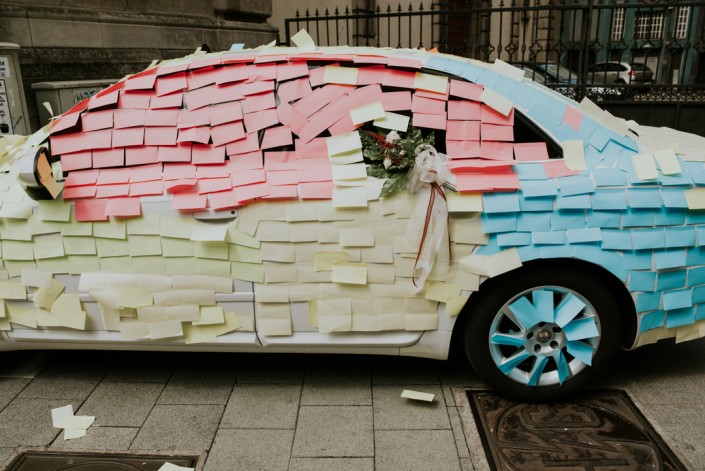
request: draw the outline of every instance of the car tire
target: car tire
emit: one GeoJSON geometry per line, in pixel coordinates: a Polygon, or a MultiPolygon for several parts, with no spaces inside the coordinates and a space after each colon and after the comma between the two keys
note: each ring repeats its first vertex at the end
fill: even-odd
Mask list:
{"type": "Polygon", "coordinates": [[[465,324],[464,337],[465,352],[473,368],[489,385],[504,395],[522,401],[541,402],[558,400],[586,386],[606,368],[618,349],[621,333],[621,321],[617,304],[608,286],[593,273],[585,273],[568,267],[532,265],[523,267],[507,274],[488,280],[472,301],[470,317],[465,324]]]}

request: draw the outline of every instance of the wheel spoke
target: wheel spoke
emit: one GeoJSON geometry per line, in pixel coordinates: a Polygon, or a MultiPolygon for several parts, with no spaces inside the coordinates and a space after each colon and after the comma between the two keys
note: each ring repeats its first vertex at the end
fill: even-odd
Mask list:
{"type": "Polygon", "coordinates": [[[591,346],[583,342],[579,341],[568,341],[566,345],[567,351],[576,358],[586,364],[591,366],[593,356],[595,349],[591,346]]]}
{"type": "Polygon", "coordinates": [[[556,309],[555,318],[555,322],[558,326],[563,327],[573,319],[585,308],[585,304],[581,300],[571,293],[568,293],[556,309]]]}
{"type": "Polygon", "coordinates": [[[504,374],[507,374],[522,362],[530,356],[528,352],[524,349],[516,352],[510,357],[505,359],[498,367],[504,374]]]}
{"type": "Polygon", "coordinates": [[[520,322],[524,329],[528,329],[542,321],[542,316],[525,296],[520,298],[513,303],[509,305],[509,309],[511,310],[518,322],[520,322]]]}
{"type": "Polygon", "coordinates": [[[563,352],[560,350],[556,364],[557,362],[557,370],[560,384],[562,384],[571,374],[570,368],[563,352]]]}
{"type": "Polygon", "coordinates": [[[494,333],[491,338],[491,343],[498,345],[506,345],[519,347],[523,347],[525,343],[525,340],[522,335],[517,335],[498,333],[494,333]]]}
{"type": "Polygon", "coordinates": [[[535,308],[539,313],[543,322],[554,322],[554,319],[553,292],[544,290],[537,290],[533,292],[533,304],[535,308]]]}
{"type": "Polygon", "coordinates": [[[548,361],[549,357],[542,356],[537,358],[532,369],[530,373],[530,377],[528,385],[531,386],[537,386],[546,365],[548,361]]]}
{"type": "Polygon", "coordinates": [[[586,317],[573,320],[563,327],[566,337],[569,341],[580,340],[598,337],[600,334],[595,321],[594,317],[586,317]]]}

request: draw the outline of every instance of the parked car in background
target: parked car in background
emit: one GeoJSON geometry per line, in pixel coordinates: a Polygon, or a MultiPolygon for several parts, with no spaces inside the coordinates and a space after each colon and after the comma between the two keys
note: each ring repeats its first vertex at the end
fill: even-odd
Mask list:
{"type": "Polygon", "coordinates": [[[306,48],[270,48],[202,54],[166,61],[121,81],[77,105],[34,136],[0,142],[0,230],[2,257],[0,280],[0,349],[118,349],[387,354],[446,359],[453,344],[461,347],[480,376],[505,395],[530,400],[554,400],[586,386],[607,367],[619,346],[630,349],[666,338],[682,341],[705,336],[705,231],[705,138],[668,130],[629,125],[586,100],[580,104],[525,78],[523,71],[501,61],[490,64],[428,51],[367,48],[314,48],[309,41],[306,48]]]}
{"type": "Polygon", "coordinates": [[[551,63],[520,62],[511,64],[525,71],[525,76],[535,82],[549,86],[564,85],[576,85],[578,81],[577,73],[566,67],[551,63]]]}
{"type": "Polygon", "coordinates": [[[588,83],[597,84],[636,84],[640,85],[653,83],[654,78],[654,73],[642,63],[634,62],[630,63],[624,62],[611,62],[605,62],[597,63],[588,67],[588,83]]]}

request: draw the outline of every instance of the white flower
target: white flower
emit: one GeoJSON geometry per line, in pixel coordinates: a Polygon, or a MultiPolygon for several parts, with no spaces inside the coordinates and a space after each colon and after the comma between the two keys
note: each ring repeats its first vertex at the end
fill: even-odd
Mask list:
{"type": "Polygon", "coordinates": [[[386,170],[387,169],[391,166],[392,161],[391,163],[391,161],[392,160],[387,157],[383,160],[383,164],[386,170]]]}
{"type": "Polygon", "coordinates": [[[391,143],[393,143],[400,138],[399,134],[394,130],[393,130],[389,132],[386,137],[386,142],[391,143]]]}
{"type": "Polygon", "coordinates": [[[403,151],[400,151],[399,155],[403,157],[403,156],[407,155],[406,154],[405,150],[401,150],[403,151]]]}

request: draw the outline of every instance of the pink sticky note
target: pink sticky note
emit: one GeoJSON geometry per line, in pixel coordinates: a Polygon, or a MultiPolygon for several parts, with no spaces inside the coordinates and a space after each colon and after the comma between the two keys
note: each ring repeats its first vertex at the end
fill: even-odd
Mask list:
{"type": "Polygon", "coordinates": [[[580,128],[582,121],[583,117],[582,113],[575,108],[571,106],[567,106],[566,111],[563,117],[563,122],[567,123],[571,128],[577,132],[580,128]]]}
{"type": "Polygon", "coordinates": [[[195,177],[200,180],[205,179],[230,178],[230,167],[228,163],[224,163],[219,165],[196,166],[196,172],[195,177]]]}
{"type": "Polygon", "coordinates": [[[459,97],[475,101],[480,101],[480,96],[482,93],[484,88],[482,85],[461,81],[450,79],[450,95],[459,97]]]}
{"type": "Polygon", "coordinates": [[[411,109],[412,104],[411,91],[400,91],[398,92],[386,92],[382,94],[381,101],[386,112],[387,111],[407,111],[411,109]]]}
{"type": "Polygon", "coordinates": [[[211,208],[215,210],[219,210],[233,208],[240,206],[240,203],[236,199],[236,195],[234,189],[229,191],[221,192],[210,194],[208,196],[208,203],[211,208]]]}
{"type": "Polygon", "coordinates": [[[156,69],[150,69],[145,71],[128,78],[126,81],[124,89],[127,90],[150,90],[154,88],[156,77],[156,69]]]}
{"type": "Polygon", "coordinates": [[[513,173],[501,173],[494,175],[489,175],[492,183],[493,189],[498,191],[505,190],[516,190],[520,189],[520,182],[517,174],[513,173]]]}
{"type": "Polygon", "coordinates": [[[332,195],[333,185],[331,180],[327,182],[317,182],[301,183],[298,185],[300,198],[305,200],[312,199],[332,199],[332,195]]]}
{"type": "Polygon", "coordinates": [[[202,109],[194,110],[182,109],[178,110],[177,121],[177,126],[180,128],[187,128],[199,126],[205,126],[210,125],[210,111],[207,107],[202,109]]]}
{"type": "Polygon", "coordinates": [[[332,181],[332,170],[329,164],[325,167],[314,168],[306,169],[301,169],[297,170],[298,174],[298,182],[302,183],[309,182],[315,182],[332,181]]]}
{"type": "Polygon", "coordinates": [[[516,161],[540,161],[549,160],[546,142],[537,142],[535,143],[515,143],[513,147],[516,161]]]}
{"type": "Polygon", "coordinates": [[[179,210],[194,210],[205,209],[207,205],[207,195],[200,195],[196,193],[181,192],[174,194],[171,208],[179,210]]]}
{"type": "Polygon", "coordinates": [[[117,147],[118,146],[124,147],[129,146],[142,146],[144,143],[145,127],[132,127],[134,128],[116,129],[113,130],[112,141],[112,145],[117,147]]]}
{"type": "MultiPolygon", "coordinates": [[[[164,164],[163,173],[163,179],[166,180],[189,179],[196,178],[197,167],[191,164],[164,164]]],[[[201,168],[208,168],[212,166],[206,166],[204,167],[198,167],[201,168]]]]}
{"type": "Polygon", "coordinates": [[[277,117],[282,124],[298,135],[306,124],[308,119],[303,115],[294,109],[291,105],[284,101],[276,108],[277,117]]]}
{"type": "Polygon", "coordinates": [[[235,121],[242,120],[243,116],[241,105],[239,102],[229,102],[227,103],[219,104],[209,107],[210,122],[211,126],[214,126],[235,121]]]}
{"type": "Polygon", "coordinates": [[[197,164],[219,164],[225,162],[225,146],[218,147],[205,144],[194,144],[192,150],[192,163],[197,164]]]}
{"type": "Polygon", "coordinates": [[[369,54],[356,54],[353,58],[354,63],[377,64],[387,64],[389,59],[385,56],[380,56],[369,54]]]}
{"type": "Polygon", "coordinates": [[[110,149],[93,150],[93,168],[120,167],[124,166],[124,148],[116,148],[110,149]]]}
{"type": "Polygon", "coordinates": [[[99,221],[104,221],[108,219],[106,212],[107,200],[79,200],[74,203],[75,216],[76,222],[99,221]]]}
{"type": "Polygon", "coordinates": [[[106,89],[91,97],[88,102],[87,107],[90,110],[96,109],[108,106],[115,105],[118,101],[120,88],[115,88],[115,85],[123,85],[121,84],[116,84],[106,89]]]}
{"type": "Polygon", "coordinates": [[[105,212],[106,216],[117,217],[133,217],[141,215],[141,206],[139,198],[112,198],[107,201],[105,212]]]}
{"type": "Polygon", "coordinates": [[[205,67],[195,70],[189,70],[186,74],[187,82],[189,90],[193,90],[207,86],[215,83],[216,76],[215,71],[213,67],[205,67]]]}
{"type": "Polygon", "coordinates": [[[495,160],[513,160],[513,143],[508,142],[481,141],[480,157],[495,160]]]}
{"type": "Polygon", "coordinates": [[[354,124],[349,114],[348,114],[329,127],[328,129],[331,135],[331,136],[338,135],[351,132],[360,127],[364,125],[364,122],[357,125],[354,124]]]}
{"type": "Polygon", "coordinates": [[[482,108],[481,103],[464,100],[448,100],[448,119],[459,120],[480,120],[482,115],[482,108]]]}
{"type": "Polygon", "coordinates": [[[245,64],[231,64],[216,70],[216,83],[219,84],[225,84],[225,83],[241,81],[247,79],[249,75],[249,70],[245,64]]]}
{"type": "Polygon", "coordinates": [[[249,74],[246,80],[248,82],[253,82],[267,80],[276,80],[276,64],[255,64],[248,66],[248,70],[249,74]]]}
{"type": "MultiPolygon", "coordinates": [[[[102,111],[86,112],[81,115],[82,129],[85,132],[103,129],[112,128],[113,126],[113,110],[104,110],[102,111]]],[[[60,130],[52,126],[52,132],[60,130]]],[[[78,114],[68,115],[71,116],[78,116],[78,114]]],[[[66,118],[68,116],[65,116],[60,119],[66,118]]]]}
{"type": "Polygon", "coordinates": [[[449,97],[449,93],[450,85],[448,84],[446,88],[446,93],[440,93],[432,91],[426,90],[422,90],[416,89],[415,96],[423,97],[438,100],[448,101],[449,97]]]}
{"type": "Polygon", "coordinates": [[[90,186],[85,186],[65,187],[62,195],[65,200],[70,200],[86,198],[94,198],[97,190],[96,186],[88,185],[90,186]]]}
{"type": "Polygon", "coordinates": [[[220,65],[223,57],[216,55],[217,56],[211,55],[206,55],[201,58],[192,60],[188,67],[189,70],[193,70],[216,65],[220,65]]]}
{"type": "Polygon", "coordinates": [[[181,91],[177,91],[177,92],[162,96],[155,96],[151,98],[150,103],[150,109],[174,108],[178,108],[182,106],[183,98],[183,94],[181,91]]]}
{"type": "Polygon", "coordinates": [[[445,112],[443,115],[433,114],[417,113],[413,113],[413,126],[417,127],[434,128],[432,129],[446,130],[446,119],[445,112]]]}
{"type": "Polygon", "coordinates": [[[290,62],[281,64],[277,64],[276,71],[276,77],[277,81],[281,82],[295,78],[300,77],[307,77],[309,73],[307,63],[303,61],[299,61],[295,62],[290,62]]]}
{"type": "MultiPolygon", "coordinates": [[[[325,66],[319,66],[309,70],[309,80],[311,87],[318,87],[325,84],[325,66]]],[[[339,62],[335,64],[329,64],[332,65],[339,66],[339,62]]]]}
{"type": "Polygon", "coordinates": [[[149,181],[162,180],[162,163],[154,163],[156,164],[142,165],[129,168],[130,174],[130,182],[135,183],[149,181]]]}
{"type": "Polygon", "coordinates": [[[299,133],[299,136],[302,141],[307,142],[316,137],[347,115],[349,115],[349,111],[351,107],[351,99],[346,96],[331,103],[310,117],[308,122],[299,133]]]}
{"type": "Polygon", "coordinates": [[[505,116],[488,106],[482,103],[481,110],[482,108],[481,121],[484,123],[492,124],[514,126],[514,110],[512,109],[509,114],[505,116]]]}
{"type": "Polygon", "coordinates": [[[257,150],[252,152],[229,156],[230,162],[231,174],[234,175],[242,170],[259,169],[263,169],[263,158],[262,151],[257,150]]]}
{"type": "Polygon", "coordinates": [[[298,176],[298,170],[266,170],[266,181],[271,185],[290,185],[299,183],[298,176]]]}
{"type": "Polygon", "coordinates": [[[242,121],[233,122],[211,127],[210,132],[211,138],[213,145],[218,146],[224,145],[231,142],[236,141],[245,137],[245,133],[242,121]]]}
{"type": "Polygon", "coordinates": [[[447,130],[446,139],[459,141],[461,140],[476,141],[480,140],[480,121],[461,121],[447,120],[447,130]]]}
{"type": "Polygon", "coordinates": [[[279,124],[279,121],[275,109],[267,109],[255,112],[244,115],[244,122],[247,133],[250,134],[274,125],[279,124]]]}
{"type": "Polygon", "coordinates": [[[480,149],[480,140],[473,141],[469,140],[459,141],[446,140],[446,153],[451,159],[480,157],[481,154],[480,149]]]}
{"type": "Polygon", "coordinates": [[[265,170],[296,170],[297,166],[296,153],[293,151],[280,151],[278,152],[266,152],[264,155],[264,166],[265,170]]]}
{"type": "Polygon", "coordinates": [[[226,145],[226,151],[227,155],[231,156],[241,154],[245,154],[259,150],[259,141],[257,133],[250,133],[252,134],[247,134],[245,138],[239,140],[226,145]]]}
{"type": "Polygon", "coordinates": [[[413,89],[415,80],[415,72],[398,70],[390,69],[386,69],[385,72],[382,83],[382,85],[395,87],[402,88],[406,88],[413,89]]]}
{"type": "Polygon", "coordinates": [[[543,162],[544,169],[548,178],[556,178],[566,176],[576,175],[581,172],[574,170],[570,170],[566,165],[564,161],[560,159],[553,159],[549,161],[543,162]]]}
{"type": "Polygon", "coordinates": [[[395,56],[391,56],[388,60],[388,65],[391,67],[399,67],[421,69],[421,60],[408,57],[395,56]]]}
{"type": "Polygon", "coordinates": [[[298,138],[295,142],[296,159],[322,158],[328,158],[328,150],[326,140],[325,138],[317,138],[305,143],[298,138]]]}
{"type": "Polygon", "coordinates": [[[474,173],[459,173],[455,174],[456,178],[456,187],[459,192],[484,192],[493,190],[493,182],[488,176],[482,173],[476,172],[474,173]]]}
{"type": "Polygon", "coordinates": [[[96,184],[100,174],[100,170],[83,170],[81,171],[75,171],[70,173],[65,180],[64,185],[66,188],[76,186],[92,185],[96,184]]]}
{"type": "MultiPolygon", "coordinates": [[[[88,109],[88,100],[82,100],[84,101],[80,101],[71,108],[65,113],[64,112],[63,116],[67,116],[72,115],[75,113],[80,113],[88,109]]],[[[70,118],[73,119],[75,118],[70,118]]]]}
{"type": "Polygon", "coordinates": [[[299,158],[298,152],[296,152],[297,156],[296,165],[297,170],[320,169],[330,169],[331,165],[328,156],[324,154],[320,156],[314,157],[299,158]]]}
{"type": "Polygon", "coordinates": [[[158,77],[156,81],[155,88],[157,97],[159,97],[178,91],[184,90],[187,86],[186,73],[184,72],[158,77]]]}
{"type": "Polygon", "coordinates": [[[118,103],[118,108],[127,109],[136,109],[145,110],[149,108],[151,100],[157,94],[153,91],[131,91],[121,90],[120,93],[118,103]]]}
{"type": "Polygon", "coordinates": [[[215,104],[228,102],[238,100],[242,100],[244,96],[243,93],[244,88],[243,84],[237,83],[232,84],[228,84],[220,85],[216,86],[214,90],[213,103],[215,104]]]}
{"type": "Polygon", "coordinates": [[[455,159],[448,162],[448,168],[454,173],[471,172],[475,173],[480,172],[486,169],[493,171],[509,172],[514,162],[510,161],[497,161],[476,158],[472,159],[455,159]]]}
{"type": "Polygon", "coordinates": [[[98,177],[96,183],[99,185],[105,185],[124,184],[129,183],[130,179],[130,169],[126,168],[109,168],[107,169],[101,169],[98,177]]]}
{"type": "Polygon", "coordinates": [[[267,55],[259,55],[254,58],[254,64],[262,63],[281,62],[288,60],[288,56],[285,54],[271,54],[267,55]]]}
{"type": "Polygon", "coordinates": [[[151,181],[132,183],[130,185],[130,196],[157,196],[163,194],[163,187],[164,183],[160,179],[155,181],[151,181]]]}
{"type": "MultiPolygon", "coordinates": [[[[53,122],[50,129],[51,133],[57,133],[57,132],[72,128],[77,125],[79,119],[82,115],[79,111],[74,113],[68,114],[62,116],[53,122]]],[[[102,129],[110,126],[87,127],[85,123],[86,119],[85,117],[92,113],[83,113],[82,124],[82,131],[89,131],[97,129],[102,129]]],[[[74,129],[71,131],[78,131],[78,129],[74,129]]],[[[113,113],[111,109],[109,113],[113,113]]],[[[111,119],[111,126],[112,124],[112,117],[111,119]]]]}
{"type": "Polygon", "coordinates": [[[514,139],[513,126],[505,125],[498,125],[494,124],[482,123],[481,126],[481,135],[483,140],[499,141],[512,142],[514,139]]]}
{"type": "Polygon", "coordinates": [[[145,120],[145,126],[177,126],[178,108],[167,108],[165,109],[151,109],[146,111],[145,120]]]}
{"type": "Polygon", "coordinates": [[[354,86],[335,84],[329,84],[316,89],[310,94],[296,102],[294,106],[295,110],[307,117],[311,116],[317,111],[333,101],[344,95],[355,88],[354,86]]]}
{"type": "Polygon", "coordinates": [[[168,194],[172,194],[182,192],[192,192],[197,189],[198,181],[197,179],[179,179],[177,180],[172,180],[164,183],[164,189],[168,194]]]}
{"type": "Polygon", "coordinates": [[[209,105],[213,103],[216,96],[215,89],[216,85],[213,85],[185,92],[184,95],[184,100],[188,109],[192,111],[209,105]]]}
{"type": "Polygon", "coordinates": [[[259,94],[267,92],[273,92],[275,87],[274,82],[270,80],[268,81],[261,81],[249,83],[242,84],[242,92],[244,96],[259,94]]]}
{"type": "Polygon", "coordinates": [[[191,162],[191,155],[192,147],[191,143],[181,143],[176,145],[163,146],[159,146],[158,150],[157,159],[160,162],[191,162]]]}
{"type": "Polygon", "coordinates": [[[50,140],[51,151],[53,155],[61,155],[67,153],[72,153],[90,149],[98,149],[111,147],[112,137],[112,129],[101,130],[82,133],[76,133],[57,135],[51,135],[50,140]]]}
{"type": "Polygon", "coordinates": [[[159,161],[158,157],[159,151],[159,147],[149,146],[138,146],[136,147],[129,147],[125,148],[125,165],[129,166],[134,165],[141,165],[154,163],[159,161]]]}
{"type": "Polygon", "coordinates": [[[312,93],[312,89],[310,85],[307,77],[280,83],[277,92],[281,103],[288,103],[306,96],[312,93]]]}
{"type": "Polygon", "coordinates": [[[264,200],[273,200],[298,199],[298,185],[295,184],[291,185],[270,185],[269,190],[269,195],[261,197],[264,200]]]}
{"type": "Polygon", "coordinates": [[[350,99],[350,106],[355,107],[360,106],[378,101],[381,101],[383,93],[380,84],[372,84],[366,86],[360,87],[350,91],[347,94],[350,99]]]}
{"type": "Polygon", "coordinates": [[[161,66],[156,70],[156,74],[158,77],[164,75],[172,74],[188,70],[189,62],[182,62],[176,64],[161,66]]]}
{"type": "Polygon", "coordinates": [[[240,203],[245,203],[261,197],[268,196],[270,193],[270,186],[266,183],[259,183],[245,186],[240,186],[233,189],[236,199],[240,203]]]}
{"type": "MultiPolygon", "coordinates": [[[[205,126],[198,126],[200,127],[187,128],[178,130],[178,134],[177,143],[186,142],[192,142],[206,144],[210,141],[210,131],[209,127],[205,126]]],[[[154,129],[152,128],[146,128],[149,129],[154,129]]]]}
{"type": "Polygon", "coordinates": [[[116,185],[105,185],[97,187],[96,198],[108,198],[128,196],[129,194],[130,184],[118,184],[116,185]]]}
{"type": "Polygon", "coordinates": [[[154,146],[172,146],[176,144],[178,129],[170,126],[163,127],[149,127],[145,128],[144,144],[154,146]]]}
{"type": "Polygon", "coordinates": [[[384,76],[385,67],[380,65],[375,66],[360,67],[356,70],[358,70],[357,81],[357,85],[381,84],[383,80],[384,76]]]}
{"type": "Polygon", "coordinates": [[[221,58],[221,64],[225,65],[245,63],[253,62],[256,53],[249,51],[246,52],[242,51],[238,51],[236,52],[232,52],[227,54],[221,58]]]}
{"type": "Polygon", "coordinates": [[[63,154],[60,158],[63,171],[67,172],[75,170],[83,169],[87,169],[92,167],[92,151],[83,151],[79,152],[70,154],[63,154]]]}
{"type": "Polygon", "coordinates": [[[198,194],[204,194],[213,193],[223,191],[231,190],[233,186],[230,178],[217,178],[213,179],[204,179],[198,180],[198,194]]]}
{"type": "Polygon", "coordinates": [[[266,178],[265,169],[239,169],[231,175],[231,183],[233,187],[249,185],[251,184],[265,182],[266,178]]]}
{"type": "Polygon", "coordinates": [[[287,126],[278,126],[276,127],[272,127],[265,130],[263,139],[260,147],[264,150],[293,144],[293,139],[291,131],[287,126]]]}
{"type": "Polygon", "coordinates": [[[242,109],[245,114],[272,108],[276,107],[274,93],[269,92],[268,92],[247,96],[242,102],[242,109]]]}

